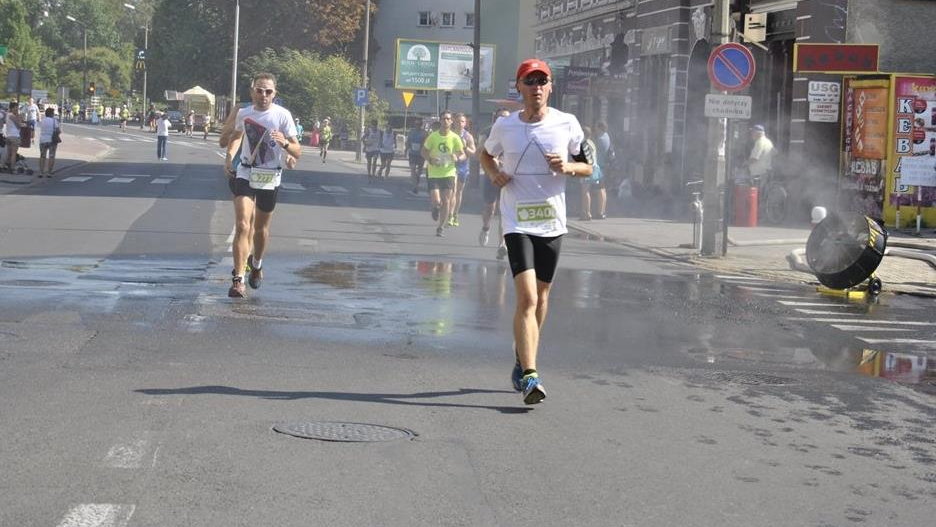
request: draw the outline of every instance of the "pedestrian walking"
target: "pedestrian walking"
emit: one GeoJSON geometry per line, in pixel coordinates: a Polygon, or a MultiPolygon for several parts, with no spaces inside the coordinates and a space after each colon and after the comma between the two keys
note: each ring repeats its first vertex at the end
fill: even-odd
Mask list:
{"type": "Polygon", "coordinates": [[[120,123],[120,130],[126,130],[127,122],[129,119],[130,114],[129,110],[126,105],[122,105],[119,115],[120,123]]]}
{"type": "Polygon", "coordinates": [[[391,166],[395,151],[396,143],[395,134],[390,124],[388,122],[385,128],[381,133],[379,147],[380,159],[380,167],[378,170],[378,176],[388,180],[391,166]]]}
{"type": "Polygon", "coordinates": [[[453,114],[449,111],[444,111],[440,116],[440,129],[429,134],[423,145],[422,154],[428,164],[428,177],[432,218],[437,221],[436,237],[444,237],[444,229],[450,218],[454,205],[454,193],[457,175],[456,168],[456,162],[465,159],[464,147],[460,137],[452,130],[453,114]]]}
{"type": "Polygon", "coordinates": [[[195,114],[194,110],[190,110],[188,114],[186,115],[185,120],[185,135],[191,137],[193,136],[194,126],[195,114]]]}
{"type": "Polygon", "coordinates": [[[514,278],[516,305],[513,323],[515,363],[511,375],[512,385],[521,393],[524,404],[537,404],[547,396],[537,369],[537,361],[540,333],[547,314],[548,299],[558,262],[562,239],[566,231],[565,176],[586,177],[592,174],[592,154],[588,149],[581,126],[575,116],[548,106],[548,99],[553,87],[550,66],[538,59],[526,59],[518,66],[516,86],[522,98],[523,109],[495,122],[480,155],[481,164],[490,180],[501,189],[500,207],[511,270],[514,278]],[[495,160],[503,155],[501,165],[495,160]]]}
{"type": "MultiPolygon", "coordinates": [[[[480,181],[483,202],[482,215],[482,226],[479,235],[479,245],[487,247],[492,220],[496,215],[498,231],[497,237],[498,243],[496,257],[499,261],[506,257],[507,251],[503,236],[503,227],[497,206],[502,188],[495,185],[486,175],[482,174],[480,181]]],[[[511,115],[507,109],[502,108],[495,111],[492,117],[492,125],[499,119],[511,115]]],[[[483,143],[490,134],[489,127],[483,137],[479,137],[479,145],[483,143]]],[[[494,160],[500,164],[500,157],[494,160]]]]}
{"type": "Polygon", "coordinates": [[[247,281],[251,288],[259,289],[263,278],[263,259],[270,233],[270,225],[278,194],[285,157],[300,158],[301,151],[293,118],[289,111],[273,102],[276,92],[276,79],[271,73],[258,73],[253,80],[251,90],[252,106],[239,109],[234,125],[235,135],[228,141],[225,162],[225,167],[233,197],[235,216],[235,232],[233,250],[232,284],[228,292],[228,297],[246,297],[244,278],[249,269],[247,281]],[[240,164],[235,167],[234,157],[240,149],[240,164]]]}
{"type": "Polygon", "coordinates": [[[45,177],[50,178],[54,170],[57,144],[61,142],[61,130],[59,121],[55,117],[55,111],[51,106],[45,109],[45,115],[40,124],[39,147],[40,151],[39,164],[39,178],[45,177]]]}
{"type": "Polygon", "coordinates": [[[159,160],[168,161],[167,152],[167,146],[170,129],[171,124],[169,120],[168,110],[165,110],[157,119],[156,133],[157,137],[157,159],[159,160]]]}
{"type": "Polygon", "coordinates": [[[420,123],[416,122],[407,134],[408,156],[409,165],[411,173],[411,180],[413,184],[412,194],[418,195],[420,178],[425,165],[425,160],[422,156],[421,151],[423,143],[427,135],[424,129],[420,123]]]}
{"type": "Polygon", "coordinates": [[[455,227],[459,226],[458,214],[460,210],[463,198],[464,190],[469,181],[470,169],[470,165],[469,158],[476,154],[476,148],[474,138],[468,129],[468,123],[466,114],[460,112],[454,116],[453,129],[459,136],[463,143],[464,149],[466,155],[464,159],[456,163],[456,188],[454,192],[454,207],[449,221],[449,225],[455,227]]]}

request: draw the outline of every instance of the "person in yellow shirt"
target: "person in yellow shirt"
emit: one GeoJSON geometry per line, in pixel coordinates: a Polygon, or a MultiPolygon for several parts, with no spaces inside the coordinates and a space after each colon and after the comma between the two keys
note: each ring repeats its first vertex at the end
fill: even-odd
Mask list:
{"type": "Polygon", "coordinates": [[[435,236],[444,237],[444,228],[450,218],[454,208],[454,192],[457,173],[456,163],[466,158],[462,141],[458,134],[452,130],[453,114],[445,110],[440,116],[440,129],[431,133],[424,142],[421,153],[428,164],[428,184],[432,209],[432,218],[438,222],[435,236]]]}

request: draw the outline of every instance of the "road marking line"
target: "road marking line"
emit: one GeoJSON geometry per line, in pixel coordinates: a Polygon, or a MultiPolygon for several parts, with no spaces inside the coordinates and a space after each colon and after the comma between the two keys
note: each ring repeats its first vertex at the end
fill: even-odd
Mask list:
{"type": "Polygon", "coordinates": [[[887,339],[869,338],[857,337],[861,340],[869,344],[919,344],[936,345],[936,340],[927,340],[919,339],[901,338],[887,339]]]}
{"type": "Polygon", "coordinates": [[[81,176],[112,176],[115,174],[111,173],[80,173],[81,176]]]}
{"type": "Polygon", "coordinates": [[[832,324],[832,327],[845,331],[868,331],[891,332],[897,332],[912,331],[912,328],[893,328],[873,326],[865,326],[841,324],[832,324]]]}
{"type": "Polygon", "coordinates": [[[781,304],[791,306],[816,307],[851,307],[851,305],[847,304],[827,303],[811,302],[789,301],[779,300],[778,302],[781,304]]]}
{"type": "Polygon", "coordinates": [[[908,321],[878,320],[858,320],[852,319],[830,318],[795,317],[787,317],[787,320],[800,321],[806,321],[830,323],[839,323],[852,324],[858,322],[870,324],[883,324],[898,325],[921,326],[932,326],[932,322],[908,321]]]}
{"type": "Polygon", "coordinates": [[[339,186],[330,186],[322,185],[321,188],[329,193],[339,193],[341,194],[348,193],[348,190],[346,188],[339,186]]]}
{"type": "Polygon", "coordinates": [[[232,230],[230,234],[227,238],[225,243],[230,244],[233,242],[236,231],[236,225],[232,230]]]}
{"type": "Polygon", "coordinates": [[[307,188],[302,185],[297,183],[289,183],[283,182],[285,183],[281,183],[281,187],[286,190],[292,190],[305,191],[306,189],[307,188]]]}
{"type": "Polygon", "coordinates": [[[119,183],[123,184],[128,183],[135,181],[135,178],[121,177],[115,177],[110,179],[106,182],[111,183],[119,183]]]}
{"type": "Polygon", "coordinates": [[[378,188],[362,187],[361,191],[372,196],[377,197],[390,197],[394,194],[384,189],[378,188]]]}
{"type": "Polygon", "coordinates": [[[105,465],[112,468],[124,468],[131,469],[140,468],[144,454],[149,443],[144,439],[139,439],[128,443],[118,444],[111,447],[104,460],[105,465]]]}
{"type": "Polygon", "coordinates": [[[753,281],[765,282],[769,279],[758,277],[753,277],[738,275],[715,275],[716,278],[727,280],[753,281]]]}
{"type": "Polygon", "coordinates": [[[152,177],[152,175],[146,174],[123,174],[124,177],[143,177],[145,178],[152,177]]]}
{"type": "Polygon", "coordinates": [[[809,309],[798,309],[800,308],[794,310],[802,314],[816,315],[823,315],[846,316],[859,316],[859,313],[846,313],[834,311],[811,310],[809,309]]]}
{"type": "Polygon", "coordinates": [[[72,176],[62,179],[63,182],[85,182],[93,178],[90,177],[72,176]]]}
{"type": "Polygon", "coordinates": [[[775,292],[780,292],[787,293],[792,291],[789,289],[768,288],[762,287],[755,287],[751,286],[739,285],[738,288],[750,291],[775,292]]]}
{"type": "Polygon", "coordinates": [[[781,298],[803,299],[803,295],[781,295],[761,293],[753,293],[754,296],[770,298],[776,299],[781,298]]]}
{"type": "Polygon", "coordinates": [[[168,184],[173,182],[173,178],[157,178],[153,180],[152,179],[151,184],[168,184]]]}
{"type": "Polygon", "coordinates": [[[129,504],[80,504],[72,507],[59,524],[58,527],[126,527],[135,509],[135,505],[129,504]]]}

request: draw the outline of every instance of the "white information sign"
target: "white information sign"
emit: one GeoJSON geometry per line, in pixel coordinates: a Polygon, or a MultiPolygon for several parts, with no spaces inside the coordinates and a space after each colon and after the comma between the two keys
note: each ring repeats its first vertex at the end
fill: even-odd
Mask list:
{"type": "Polygon", "coordinates": [[[808,120],[811,122],[837,122],[838,120],[839,103],[824,103],[810,102],[808,120]]]}
{"type": "Polygon", "coordinates": [[[704,113],[705,117],[716,118],[743,119],[750,119],[752,104],[752,99],[750,96],[738,95],[706,94],[704,113]]]}
{"type": "Polygon", "coordinates": [[[936,187],[936,157],[930,156],[903,156],[900,162],[900,185],[908,185],[936,187]]]}
{"type": "Polygon", "coordinates": [[[820,103],[826,102],[831,103],[836,103],[840,102],[840,84],[837,82],[813,81],[809,81],[808,86],[808,102],[813,103],[813,102],[820,103]]]}

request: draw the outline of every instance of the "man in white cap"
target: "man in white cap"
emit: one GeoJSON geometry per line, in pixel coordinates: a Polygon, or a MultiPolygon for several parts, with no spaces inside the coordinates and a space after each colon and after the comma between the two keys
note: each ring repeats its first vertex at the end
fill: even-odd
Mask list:
{"type": "Polygon", "coordinates": [[[524,404],[540,403],[546,396],[546,392],[536,368],[540,331],[547,315],[548,297],[557,267],[562,237],[566,233],[565,176],[587,177],[592,174],[593,154],[587,145],[582,127],[575,116],[547,106],[552,87],[551,69],[540,59],[529,59],[521,62],[516,75],[516,86],[523,100],[523,109],[495,122],[480,154],[481,165],[492,183],[501,188],[500,207],[506,245],[516,293],[516,307],[513,322],[515,362],[511,377],[514,388],[521,393],[524,404]]]}
{"type": "Polygon", "coordinates": [[[774,147],[773,142],[766,136],[764,126],[759,123],[751,127],[751,136],[753,143],[747,162],[746,162],[750,179],[765,178],[768,173],[771,169],[774,147]]]}

